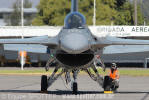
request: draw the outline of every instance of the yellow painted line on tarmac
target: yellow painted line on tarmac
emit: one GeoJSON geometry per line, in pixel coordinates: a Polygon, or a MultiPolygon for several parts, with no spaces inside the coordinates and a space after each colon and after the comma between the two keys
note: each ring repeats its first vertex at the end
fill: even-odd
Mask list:
{"type": "Polygon", "coordinates": [[[10,75],[21,76],[19,75],[26,76],[36,76],[45,75],[49,75],[51,73],[47,74],[49,73],[1,73],[0,75],[10,75]]]}
{"type": "MultiPolygon", "coordinates": [[[[33,75],[34,76],[47,75],[53,74],[52,73],[51,69],[49,72],[44,71],[40,72],[39,73],[37,69],[37,73],[36,71],[30,72],[27,71],[33,71],[31,70],[25,70],[22,72],[19,70],[9,70],[11,71],[4,70],[4,73],[3,71],[2,73],[3,70],[1,70],[0,75],[19,75],[28,76],[32,76],[33,75]],[[6,71],[6,72],[5,73],[5,71],[6,71]],[[15,71],[17,72],[14,72],[15,71]]],[[[86,72],[82,71],[80,71],[78,75],[88,75],[86,72]]],[[[103,73],[100,75],[103,75],[104,77],[103,73]]],[[[58,71],[56,74],[59,73],[58,71]]],[[[72,76],[72,73],[71,74],[72,76]]]]}
{"type": "MultiPolygon", "coordinates": [[[[44,73],[0,73],[0,75],[13,75],[20,76],[18,75],[27,76],[36,76],[47,75],[51,75],[53,73],[49,72],[50,73],[46,72],[44,73]]],[[[79,75],[88,75],[84,72],[80,72],[79,75]]]]}

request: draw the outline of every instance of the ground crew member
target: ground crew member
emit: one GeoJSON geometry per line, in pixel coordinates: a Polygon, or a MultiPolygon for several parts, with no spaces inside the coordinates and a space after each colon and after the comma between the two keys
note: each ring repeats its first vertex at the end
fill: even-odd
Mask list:
{"type": "MultiPolygon", "coordinates": [[[[21,65],[22,66],[26,63],[27,53],[26,51],[20,51],[19,53],[19,57],[21,65]]],[[[23,70],[23,67],[22,68],[23,70]]]]}
{"type": "Polygon", "coordinates": [[[20,58],[22,55],[25,59],[27,56],[27,52],[25,51],[20,51],[19,54],[20,58]]]}
{"type": "Polygon", "coordinates": [[[111,80],[112,83],[116,89],[119,87],[119,71],[118,71],[116,63],[112,63],[111,68],[109,72],[109,76],[111,80]]]}

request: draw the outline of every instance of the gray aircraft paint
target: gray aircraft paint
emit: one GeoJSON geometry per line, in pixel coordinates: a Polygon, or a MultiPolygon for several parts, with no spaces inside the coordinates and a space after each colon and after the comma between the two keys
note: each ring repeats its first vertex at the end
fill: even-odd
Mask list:
{"type": "Polygon", "coordinates": [[[96,35],[93,35],[87,26],[85,21],[86,21],[84,16],[80,13],[77,10],[78,3],[77,0],[72,0],[72,11],[66,16],[65,23],[64,27],[63,27],[58,35],[53,37],[43,36],[36,37],[32,38],[18,39],[0,39],[0,43],[3,44],[34,44],[34,45],[38,44],[46,46],[51,49],[51,48],[55,50],[56,52],[52,54],[56,57],[56,58],[59,63],[60,64],[64,66],[62,67],[73,68],[78,68],[86,66],[89,66],[93,62],[95,53],[99,50],[102,55],[103,48],[107,46],[114,45],[149,45],[149,41],[147,40],[138,40],[124,39],[113,37],[108,36],[104,37],[100,37],[96,35]]]}

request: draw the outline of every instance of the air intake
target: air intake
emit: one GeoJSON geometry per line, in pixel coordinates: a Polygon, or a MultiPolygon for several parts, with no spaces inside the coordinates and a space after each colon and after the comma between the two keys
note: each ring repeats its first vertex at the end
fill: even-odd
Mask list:
{"type": "Polygon", "coordinates": [[[56,58],[62,63],[66,65],[74,67],[83,66],[87,64],[91,61],[93,60],[94,56],[93,52],[89,50],[87,51],[86,51],[80,54],[69,54],[63,51],[61,51],[56,54],[56,58]]]}

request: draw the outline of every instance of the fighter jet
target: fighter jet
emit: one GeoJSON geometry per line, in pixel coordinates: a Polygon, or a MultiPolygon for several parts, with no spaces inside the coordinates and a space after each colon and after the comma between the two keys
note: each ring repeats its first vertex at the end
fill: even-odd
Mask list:
{"type": "MultiPolygon", "coordinates": [[[[17,39],[0,39],[0,44],[26,44],[30,45],[31,44],[38,45],[42,45],[47,46],[48,51],[50,49],[51,56],[47,63],[45,68],[47,72],[52,62],[53,63],[57,64],[53,72],[50,76],[45,76],[44,74],[41,78],[41,91],[47,91],[48,88],[63,74],[65,74],[65,78],[67,84],[68,83],[72,82],[72,92],[76,94],[78,90],[77,77],[80,71],[84,71],[88,73],[91,78],[95,81],[101,86],[103,86],[104,82],[103,83],[103,78],[98,71],[94,65],[95,56],[96,54],[101,55],[103,52],[104,47],[112,45],[149,45],[149,41],[145,40],[138,40],[124,39],[113,37],[108,36],[102,37],[98,35],[93,35],[93,34],[90,30],[86,24],[86,20],[84,16],[84,15],[79,12],[78,11],[78,0],[71,0],[72,5],[71,7],[71,11],[66,17],[64,21],[64,25],[58,35],[54,36],[40,36],[31,38],[17,39]],[[71,78],[71,71],[73,76],[73,81],[71,78]],[[91,69],[95,72],[96,73],[92,73],[91,69]],[[62,69],[59,71],[57,70],[62,69]]],[[[104,62],[100,59],[103,70],[105,70],[104,62]]]]}

